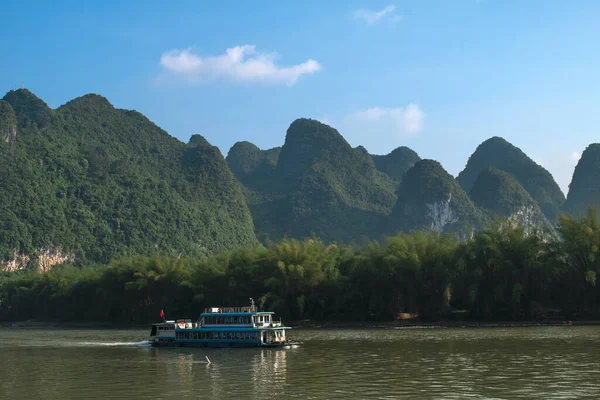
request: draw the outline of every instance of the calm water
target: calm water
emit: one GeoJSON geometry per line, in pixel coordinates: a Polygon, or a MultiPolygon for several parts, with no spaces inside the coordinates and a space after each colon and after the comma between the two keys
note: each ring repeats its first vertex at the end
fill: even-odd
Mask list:
{"type": "Polygon", "coordinates": [[[600,327],[551,327],[545,328],[473,329],[424,329],[294,330],[289,337],[301,343],[298,347],[286,350],[236,349],[204,349],[150,348],[139,342],[146,339],[147,331],[24,329],[0,328],[0,399],[72,399],[142,398],[165,399],[198,398],[226,399],[309,398],[468,399],[561,399],[600,398],[600,327]],[[214,363],[206,365],[205,356],[214,363]]]}

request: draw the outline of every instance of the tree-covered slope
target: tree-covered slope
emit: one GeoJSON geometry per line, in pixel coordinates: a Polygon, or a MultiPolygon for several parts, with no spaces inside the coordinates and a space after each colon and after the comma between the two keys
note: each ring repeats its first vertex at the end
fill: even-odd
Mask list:
{"type": "Polygon", "coordinates": [[[376,169],[386,174],[400,183],[405,173],[417,162],[421,159],[416,152],[409,148],[404,146],[397,148],[388,154],[386,155],[371,155],[376,169]]]}
{"type": "Polygon", "coordinates": [[[53,111],[28,90],[9,91],[0,107],[0,121],[0,133],[11,125],[10,111],[5,104],[9,103],[19,123],[13,148],[0,142],[0,226],[0,253],[5,262],[16,254],[35,259],[46,253],[82,261],[106,262],[114,256],[137,253],[182,253],[196,256],[252,244],[255,240],[251,218],[240,187],[219,151],[204,140],[194,139],[187,145],[170,136],[138,112],[116,109],[103,97],[96,95],[81,96],[53,111]]]}
{"type": "Polygon", "coordinates": [[[457,181],[465,191],[470,192],[480,172],[490,166],[509,173],[515,177],[518,181],[538,204],[545,215],[553,223],[564,202],[564,195],[550,173],[531,159],[519,149],[500,137],[492,137],[479,145],[469,159],[465,168],[458,176],[457,181]]]}
{"type": "Polygon", "coordinates": [[[252,213],[257,234],[261,237],[279,238],[287,234],[293,237],[305,237],[315,233],[325,240],[352,240],[364,235],[377,235],[381,233],[381,220],[390,213],[395,201],[394,181],[376,169],[370,156],[363,147],[352,148],[336,130],[315,120],[307,119],[298,119],[291,124],[287,132],[285,142],[281,149],[264,151],[249,143],[237,143],[230,151],[227,159],[230,167],[246,187],[246,198],[252,213]]]}
{"type": "Polygon", "coordinates": [[[456,232],[465,237],[469,235],[474,231],[484,227],[485,219],[481,212],[455,180],[437,161],[429,160],[421,160],[416,163],[405,175],[398,191],[398,199],[389,221],[390,231],[408,231],[422,229],[440,232],[456,232]]]}
{"type": "Polygon", "coordinates": [[[475,181],[469,194],[470,197],[476,205],[484,210],[493,218],[509,219],[509,221],[515,222],[520,224],[529,230],[534,229],[550,229],[551,225],[540,209],[538,204],[511,174],[492,167],[488,167],[481,172],[475,181]]]}
{"type": "Polygon", "coordinates": [[[583,152],[579,161],[575,168],[569,188],[567,199],[564,206],[564,210],[569,213],[574,213],[584,215],[590,204],[598,205],[600,201],[600,144],[595,143],[589,145],[583,152]]]}
{"type": "Polygon", "coordinates": [[[281,151],[281,146],[266,150],[262,150],[250,142],[243,141],[235,143],[229,151],[226,160],[232,172],[240,181],[251,185],[255,180],[260,179],[260,175],[269,174],[277,164],[278,159],[281,151]]]}

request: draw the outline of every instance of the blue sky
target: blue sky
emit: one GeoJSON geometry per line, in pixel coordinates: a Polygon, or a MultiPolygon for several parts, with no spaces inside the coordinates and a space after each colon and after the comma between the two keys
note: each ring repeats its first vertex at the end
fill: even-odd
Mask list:
{"type": "Polygon", "coordinates": [[[235,141],[248,140],[265,149],[283,144],[287,126],[298,117],[317,118],[337,128],[353,146],[364,145],[371,153],[384,154],[401,145],[410,146],[424,158],[436,159],[455,176],[479,143],[495,134],[506,138],[552,172],[565,192],[580,153],[589,144],[598,141],[600,130],[600,54],[598,50],[600,1],[477,0],[331,1],[126,1],[26,1],[0,3],[0,92],[26,86],[54,108],[85,93],[101,93],[117,107],[138,110],[179,139],[186,142],[192,133],[200,133],[225,153],[235,141]]]}

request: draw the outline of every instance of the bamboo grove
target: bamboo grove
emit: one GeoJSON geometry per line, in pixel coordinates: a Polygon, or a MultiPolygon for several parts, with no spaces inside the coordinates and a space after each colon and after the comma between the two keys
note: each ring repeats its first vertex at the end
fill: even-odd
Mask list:
{"type": "Polygon", "coordinates": [[[306,240],[284,239],[275,243],[223,253],[204,260],[183,257],[139,256],[116,260],[105,266],[82,266],[64,265],[46,273],[24,271],[0,276],[0,320],[17,321],[34,319],[40,321],[95,321],[120,324],[141,323],[155,320],[162,308],[170,318],[196,318],[204,307],[214,305],[244,305],[253,296],[263,308],[277,312],[286,320],[393,321],[401,313],[415,313],[425,322],[456,318],[480,321],[503,320],[591,319],[600,317],[600,291],[595,282],[600,269],[600,226],[595,208],[590,208],[589,213],[581,218],[560,215],[556,232],[551,234],[529,233],[519,226],[495,225],[462,242],[453,236],[422,232],[403,234],[352,245],[327,244],[315,237],[306,240]]]}

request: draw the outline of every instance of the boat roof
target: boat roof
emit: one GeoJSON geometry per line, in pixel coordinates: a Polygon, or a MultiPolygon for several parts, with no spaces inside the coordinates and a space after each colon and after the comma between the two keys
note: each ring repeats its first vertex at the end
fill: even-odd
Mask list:
{"type": "Polygon", "coordinates": [[[220,332],[231,332],[252,331],[276,330],[287,329],[291,329],[293,328],[288,326],[270,327],[261,327],[257,328],[251,327],[226,327],[222,326],[218,327],[205,327],[198,328],[185,328],[181,329],[176,327],[176,330],[181,331],[204,331],[211,332],[215,331],[220,332]]]}
{"type": "Polygon", "coordinates": [[[239,316],[260,315],[271,315],[275,314],[274,312],[260,311],[253,311],[249,312],[205,312],[200,315],[203,316],[239,316]]]}

